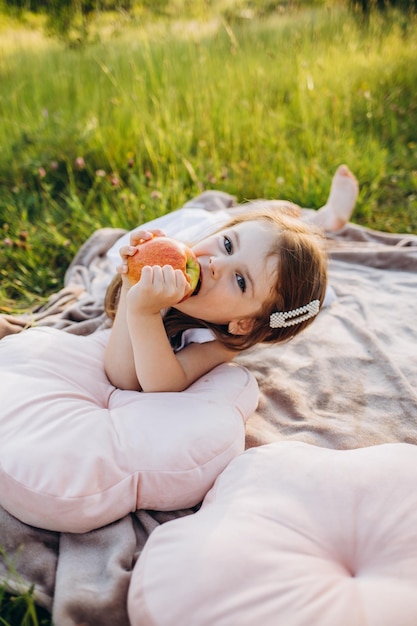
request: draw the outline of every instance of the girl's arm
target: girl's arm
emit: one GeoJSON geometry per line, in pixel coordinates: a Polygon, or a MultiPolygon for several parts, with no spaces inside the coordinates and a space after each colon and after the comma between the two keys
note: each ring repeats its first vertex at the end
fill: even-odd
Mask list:
{"type": "MultiPolygon", "coordinates": [[[[119,269],[123,282],[117,311],[105,354],[105,370],[110,382],[121,389],[152,391],[182,391],[199,377],[220,363],[231,360],[235,354],[216,341],[203,344],[191,344],[175,355],[166,334],[161,311],[178,303],[187,293],[189,289],[188,283],[182,272],[169,266],[143,267],[141,280],[132,287],[126,277],[127,265],[127,257],[135,251],[130,247],[121,248],[122,264],[119,269]]],[[[133,247],[141,239],[149,239],[152,235],[143,231],[138,231],[132,235],[131,243],[133,247]]]]}
{"type": "Polygon", "coordinates": [[[127,323],[127,295],[131,286],[130,282],[126,276],[127,268],[127,257],[134,254],[134,247],[142,241],[150,239],[155,235],[164,236],[163,232],[159,230],[135,230],[130,237],[130,246],[125,246],[120,249],[121,261],[118,271],[121,275],[122,279],[122,284],[117,311],[112,327],[108,344],[105,351],[104,364],[106,373],[112,384],[121,389],[141,390],[134,364],[134,358],[131,340],[127,323]]]}
{"type": "Polygon", "coordinates": [[[147,392],[168,391],[182,391],[202,375],[217,365],[233,358],[234,352],[225,349],[220,342],[214,341],[203,344],[191,344],[175,355],[165,331],[161,310],[173,306],[181,300],[190,288],[182,272],[169,266],[159,267],[143,267],[141,279],[127,294],[127,322],[133,353],[134,368],[142,390],[147,392]]]}
{"type": "Polygon", "coordinates": [[[119,302],[116,314],[111,331],[109,340],[105,351],[104,364],[106,373],[111,383],[120,389],[141,390],[135,368],[132,344],[127,323],[127,296],[129,288],[126,284],[122,284],[119,302]]]}
{"type": "Polygon", "coordinates": [[[211,341],[202,344],[192,343],[177,353],[174,353],[165,332],[162,319],[155,314],[155,318],[137,320],[135,326],[130,328],[134,357],[135,370],[143,391],[148,392],[170,392],[182,391],[200,377],[217,365],[231,360],[235,354],[228,350],[218,341],[211,341]]]}

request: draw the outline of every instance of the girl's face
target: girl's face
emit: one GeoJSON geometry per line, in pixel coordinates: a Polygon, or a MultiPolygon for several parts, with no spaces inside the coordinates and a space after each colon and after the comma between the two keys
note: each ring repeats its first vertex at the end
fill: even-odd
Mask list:
{"type": "Polygon", "coordinates": [[[260,220],[245,222],[219,232],[201,241],[193,247],[201,267],[201,285],[197,294],[176,305],[176,308],[189,315],[215,324],[229,324],[229,331],[234,333],[234,322],[244,319],[251,319],[259,310],[265,301],[270,297],[276,270],[276,258],[268,256],[276,236],[276,230],[260,220]]]}

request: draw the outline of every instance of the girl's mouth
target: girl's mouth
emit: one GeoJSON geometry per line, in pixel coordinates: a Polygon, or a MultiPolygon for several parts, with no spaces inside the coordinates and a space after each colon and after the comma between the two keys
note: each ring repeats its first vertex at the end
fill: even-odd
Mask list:
{"type": "Polygon", "coordinates": [[[200,275],[196,287],[191,295],[191,297],[197,295],[201,287],[202,279],[202,273],[200,269],[200,275]]]}

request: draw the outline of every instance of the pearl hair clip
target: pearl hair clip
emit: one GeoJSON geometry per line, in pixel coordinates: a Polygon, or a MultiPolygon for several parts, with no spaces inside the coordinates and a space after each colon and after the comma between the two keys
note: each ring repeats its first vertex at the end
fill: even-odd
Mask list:
{"type": "Polygon", "coordinates": [[[270,328],[283,328],[292,326],[298,324],[315,316],[318,314],[320,306],[320,300],[313,300],[308,304],[287,312],[275,312],[270,315],[270,328]]]}

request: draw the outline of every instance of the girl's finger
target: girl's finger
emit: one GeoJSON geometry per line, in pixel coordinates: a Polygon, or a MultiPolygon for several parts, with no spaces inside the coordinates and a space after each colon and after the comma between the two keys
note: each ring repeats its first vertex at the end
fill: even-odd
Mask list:
{"type": "Polygon", "coordinates": [[[153,234],[153,236],[164,237],[166,237],[166,233],[164,231],[157,229],[151,231],[153,234]]]}
{"type": "Polygon", "coordinates": [[[137,251],[137,248],[133,246],[124,246],[119,249],[119,253],[122,258],[125,258],[129,256],[133,256],[137,251]]]}
{"type": "Polygon", "coordinates": [[[156,236],[158,237],[162,237],[166,236],[164,232],[158,229],[152,230],[136,230],[131,233],[130,241],[131,245],[139,245],[139,244],[149,240],[156,236]]]}
{"type": "Polygon", "coordinates": [[[128,267],[126,263],[120,264],[122,265],[117,266],[116,271],[120,274],[126,274],[128,271],[128,267]]]}

